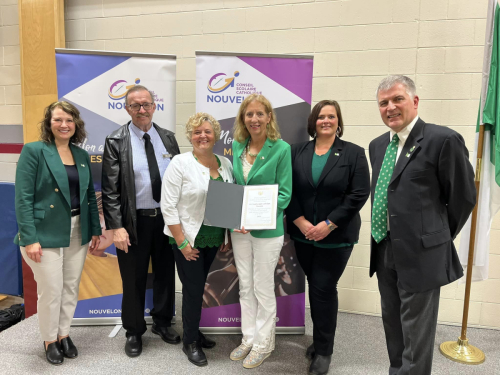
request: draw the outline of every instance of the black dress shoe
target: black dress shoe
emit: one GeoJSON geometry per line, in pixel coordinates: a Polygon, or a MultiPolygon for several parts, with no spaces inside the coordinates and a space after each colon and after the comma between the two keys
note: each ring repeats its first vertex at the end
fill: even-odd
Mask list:
{"type": "Polygon", "coordinates": [[[78,357],[78,351],[74,344],[73,343],[70,337],[68,335],[68,337],[61,339],[60,343],[61,345],[62,351],[65,357],[68,358],[73,359],[78,357]]]}
{"type": "Polygon", "coordinates": [[[204,366],[208,364],[205,353],[204,353],[200,343],[195,341],[195,342],[188,344],[183,343],[183,348],[182,350],[186,355],[189,361],[194,364],[198,366],[204,366]]]}
{"type": "Polygon", "coordinates": [[[45,350],[46,358],[49,363],[53,365],[60,365],[62,364],[64,360],[64,356],[60,346],[59,342],[55,341],[57,342],[50,343],[46,348],[45,343],[44,341],[43,344],[45,350]]]}
{"type": "Polygon", "coordinates": [[[314,343],[307,348],[305,356],[310,360],[312,360],[315,354],[315,350],[314,343]]]}
{"type": "Polygon", "coordinates": [[[331,360],[331,355],[325,356],[320,355],[316,353],[311,363],[309,370],[309,375],[325,375],[328,373],[329,367],[331,360]]]}
{"type": "Polygon", "coordinates": [[[139,356],[142,352],[142,336],[140,335],[131,335],[127,337],[125,347],[125,353],[130,357],[135,357],[139,356]]]}
{"type": "Polygon", "coordinates": [[[213,340],[207,337],[200,331],[198,332],[199,336],[200,343],[202,347],[203,348],[210,349],[216,346],[216,342],[213,340]]]}
{"type": "Polygon", "coordinates": [[[153,324],[151,329],[152,333],[159,335],[162,339],[164,341],[170,344],[176,344],[180,342],[180,337],[178,333],[171,327],[160,327],[155,324],[153,324]]]}

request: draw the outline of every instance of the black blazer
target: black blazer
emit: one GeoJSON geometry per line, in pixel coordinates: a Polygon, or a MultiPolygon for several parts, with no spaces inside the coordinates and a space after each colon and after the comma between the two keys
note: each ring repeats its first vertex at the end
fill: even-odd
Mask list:
{"type": "Polygon", "coordinates": [[[361,222],[359,212],[367,200],[370,192],[370,182],[368,165],[364,149],[352,143],[341,140],[337,137],[334,142],[329,157],[320,177],[317,187],[314,186],[312,178],[312,162],[315,146],[315,140],[292,145],[292,171],[293,181],[292,196],[290,204],[286,211],[288,233],[294,237],[304,239],[305,237],[293,222],[298,217],[303,216],[314,225],[314,208],[316,203],[317,211],[316,216],[318,222],[328,219],[339,227],[318,243],[330,244],[353,243],[358,241],[361,222]]]}
{"type": "MultiPolygon", "coordinates": [[[[446,127],[426,123],[419,118],[410,134],[395,166],[388,190],[388,210],[392,248],[399,281],[404,290],[412,293],[430,290],[450,283],[463,276],[463,271],[453,241],[464,225],[476,202],[476,194],[473,169],[469,161],[469,153],[461,135],[446,127]]],[[[369,151],[372,168],[372,206],[373,195],[390,136],[388,132],[371,141],[369,151]]],[[[375,271],[377,246],[371,237],[371,250],[370,277],[375,271]]]]}

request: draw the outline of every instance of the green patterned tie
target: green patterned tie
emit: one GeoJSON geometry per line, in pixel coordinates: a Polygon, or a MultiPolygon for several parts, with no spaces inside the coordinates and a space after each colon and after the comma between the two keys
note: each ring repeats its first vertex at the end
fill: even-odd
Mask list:
{"type": "Polygon", "coordinates": [[[395,164],[398,147],[399,139],[397,134],[395,134],[392,139],[387,148],[377,182],[374,195],[372,214],[372,225],[371,232],[374,239],[378,243],[384,239],[387,235],[387,202],[388,186],[392,176],[395,164]]]}

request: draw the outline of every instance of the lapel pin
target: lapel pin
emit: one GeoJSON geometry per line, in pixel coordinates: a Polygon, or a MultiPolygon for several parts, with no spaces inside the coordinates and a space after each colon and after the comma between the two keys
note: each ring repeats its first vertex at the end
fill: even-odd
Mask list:
{"type": "Polygon", "coordinates": [[[170,158],[173,156],[170,154],[163,154],[163,158],[170,158]]]}
{"type": "Polygon", "coordinates": [[[85,165],[83,164],[80,165],[83,167],[85,167],[85,165]]]}
{"type": "Polygon", "coordinates": [[[412,148],[410,150],[411,153],[415,148],[415,146],[412,146],[412,148]]]}
{"type": "Polygon", "coordinates": [[[408,159],[410,157],[410,153],[408,153],[405,155],[408,159]]]}
{"type": "Polygon", "coordinates": [[[335,156],[339,156],[339,153],[335,153],[335,156]]]}
{"type": "Polygon", "coordinates": [[[261,156],[261,160],[264,160],[266,158],[263,156],[261,156]]]}

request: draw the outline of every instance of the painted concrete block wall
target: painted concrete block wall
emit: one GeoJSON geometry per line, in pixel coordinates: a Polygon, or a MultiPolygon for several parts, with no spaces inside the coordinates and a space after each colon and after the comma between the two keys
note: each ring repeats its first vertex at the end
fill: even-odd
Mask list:
{"type": "MultiPolygon", "coordinates": [[[[22,123],[20,58],[19,39],[18,12],[17,0],[1,0],[0,3],[0,143],[22,143],[22,123]]],[[[18,155],[12,154],[0,153],[0,182],[13,182],[15,177],[15,171],[18,155]]]]}
{"type": "MultiPolygon", "coordinates": [[[[420,98],[420,116],[427,121],[450,127],[463,135],[472,154],[480,91],[487,4],[487,0],[348,0],[326,1],[302,0],[145,0],[139,2],[135,0],[66,0],[66,39],[68,48],[176,54],[178,58],[177,82],[177,125],[178,141],[183,152],[191,150],[182,132],[183,124],[195,110],[195,50],[270,53],[311,54],[315,56],[313,91],[313,104],[325,98],[335,99],[340,102],[346,126],[345,139],[367,148],[371,140],[387,130],[379,116],[374,96],[378,82],[388,74],[407,74],[416,81],[420,98]]],[[[369,222],[370,210],[367,204],[362,211],[363,222],[360,240],[339,283],[340,310],[365,314],[380,314],[380,302],[376,279],[368,277],[370,227],[369,222]]],[[[500,328],[500,224],[500,214],[492,226],[490,268],[490,280],[473,285],[469,321],[471,325],[500,328]]],[[[461,322],[464,286],[454,283],[442,289],[439,317],[441,322],[461,322]]]]}

